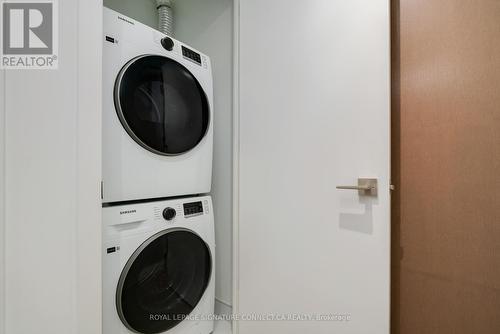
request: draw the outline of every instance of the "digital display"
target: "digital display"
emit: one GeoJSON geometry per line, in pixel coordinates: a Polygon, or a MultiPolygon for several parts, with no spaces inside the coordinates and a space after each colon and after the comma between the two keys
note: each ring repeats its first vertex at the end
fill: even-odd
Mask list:
{"type": "Polygon", "coordinates": [[[189,59],[195,62],[200,65],[201,65],[201,58],[200,54],[187,48],[183,46],[182,47],[182,53],[184,57],[189,59]]]}
{"type": "Polygon", "coordinates": [[[201,201],[198,202],[186,203],[183,205],[184,211],[184,215],[186,216],[202,214],[203,212],[203,206],[201,201]]]}

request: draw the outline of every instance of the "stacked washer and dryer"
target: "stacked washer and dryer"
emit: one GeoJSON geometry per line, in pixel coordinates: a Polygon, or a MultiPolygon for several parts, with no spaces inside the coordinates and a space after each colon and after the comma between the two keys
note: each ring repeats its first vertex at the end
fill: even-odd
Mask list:
{"type": "Polygon", "coordinates": [[[214,259],[215,249],[213,208],[209,194],[211,186],[213,139],[213,107],[211,66],[209,57],[182,43],[119,13],[104,8],[103,93],[103,287],[103,334],[146,333],[193,334],[210,334],[213,330],[213,322],[209,320],[214,312],[214,259]]]}

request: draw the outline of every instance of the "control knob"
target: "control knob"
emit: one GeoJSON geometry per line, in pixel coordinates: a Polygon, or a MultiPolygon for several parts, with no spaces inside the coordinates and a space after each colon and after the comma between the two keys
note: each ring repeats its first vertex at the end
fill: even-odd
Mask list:
{"type": "Polygon", "coordinates": [[[173,40],[169,37],[166,37],[161,40],[161,45],[168,51],[172,51],[174,44],[173,40]]]}
{"type": "Polygon", "coordinates": [[[175,218],[176,214],[176,210],[170,207],[168,207],[163,210],[163,216],[165,220],[170,221],[175,218]]]}

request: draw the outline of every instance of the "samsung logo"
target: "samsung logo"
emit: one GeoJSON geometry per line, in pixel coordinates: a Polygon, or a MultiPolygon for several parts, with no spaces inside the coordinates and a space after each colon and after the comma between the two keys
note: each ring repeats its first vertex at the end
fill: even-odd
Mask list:
{"type": "Polygon", "coordinates": [[[127,214],[136,213],[136,210],[128,210],[124,211],[120,211],[120,215],[127,214]]]}
{"type": "Polygon", "coordinates": [[[128,23],[132,25],[135,25],[135,23],[122,17],[118,16],[118,19],[128,23]]]}

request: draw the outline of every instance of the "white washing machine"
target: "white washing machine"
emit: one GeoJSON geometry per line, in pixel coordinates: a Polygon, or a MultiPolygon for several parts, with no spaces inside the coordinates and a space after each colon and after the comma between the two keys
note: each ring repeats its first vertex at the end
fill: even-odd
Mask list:
{"type": "Polygon", "coordinates": [[[215,243],[214,238],[214,222],[211,197],[200,197],[103,207],[103,334],[157,333],[180,334],[210,334],[213,330],[214,296],[215,291],[214,274],[215,243]]]}
{"type": "Polygon", "coordinates": [[[104,8],[103,89],[103,122],[102,126],[103,142],[103,181],[102,190],[104,203],[133,200],[209,193],[211,186],[213,141],[213,94],[211,65],[209,57],[183,43],[169,37],[158,31],[109,9],[104,8]]]}

